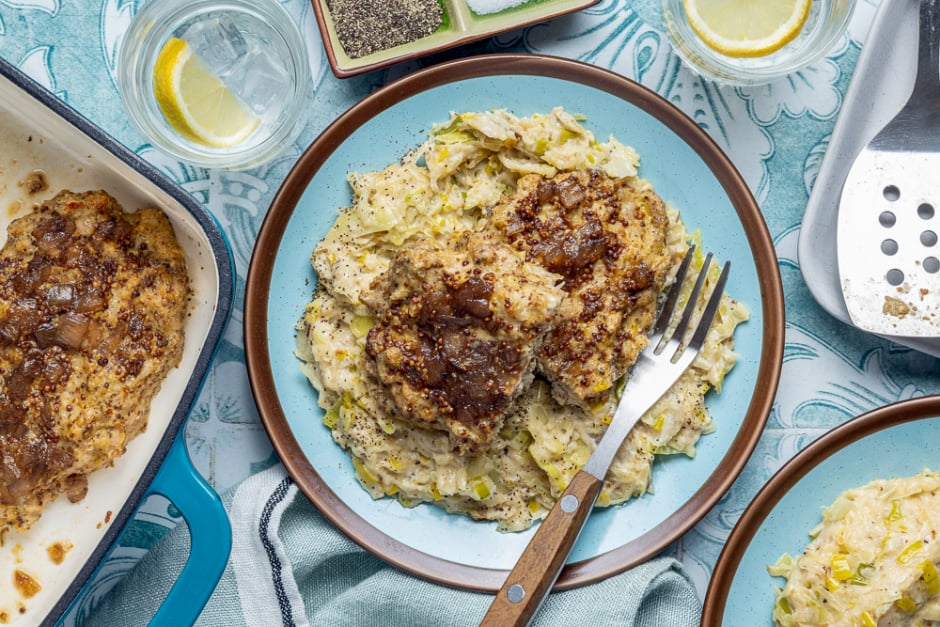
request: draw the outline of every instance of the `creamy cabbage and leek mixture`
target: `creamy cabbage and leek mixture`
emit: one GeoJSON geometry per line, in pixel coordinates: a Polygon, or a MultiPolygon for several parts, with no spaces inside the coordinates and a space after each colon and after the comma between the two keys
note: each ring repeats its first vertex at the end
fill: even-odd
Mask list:
{"type": "Polygon", "coordinates": [[[772,575],[788,578],[785,585],[778,593],[773,615],[776,625],[791,626],[825,625],[866,626],[924,626],[940,624],[940,578],[937,567],[940,556],[940,474],[927,470],[915,476],[877,481],[846,491],[824,510],[821,523],[810,532],[812,539],[798,560],[786,553],[769,571],[772,575]]]}
{"type": "MultiPolygon", "coordinates": [[[[590,455],[614,413],[624,375],[644,346],[660,295],[669,286],[680,258],[701,236],[688,234],[676,211],[664,203],[638,174],[639,155],[613,137],[599,142],[578,117],[558,108],[548,113],[519,118],[506,110],[456,114],[432,129],[429,140],[385,170],[347,175],[355,197],[312,253],[319,285],[298,326],[297,352],[318,396],[334,440],[349,453],[359,481],[374,498],[392,496],[407,506],[425,502],[496,523],[502,531],[524,530],[544,515],[590,455]]],[[[718,390],[734,363],[733,332],[748,315],[745,306],[725,296],[704,348],[693,366],[633,431],[614,462],[597,503],[602,507],[620,503],[651,490],[651,468],[655,455],[694,454],[699,436],[714,429],[703,398],[709,389],[718,390]]],[[[718,266],[712,264],[708,282],[717,280],[718,266]]]]}

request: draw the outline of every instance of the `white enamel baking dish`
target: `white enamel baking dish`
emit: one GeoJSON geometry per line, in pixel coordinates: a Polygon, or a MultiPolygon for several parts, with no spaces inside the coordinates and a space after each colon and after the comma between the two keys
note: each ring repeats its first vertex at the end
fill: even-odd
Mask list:
{"type": "Polygon", "coordinates": [[[231,545],[230,525],[217,495],[191,466],[181,429],[194,402],[228,318],[233,298],[233,262],[225,238],[210,214],[187,193],[11,65],[0,58],[0,241],[4,241],[8,222],[60,190],[106,189],[129,211],[150,204],[167,212],[186,254],[194,294],[186,326],[183,362],[171,373],[152,403],[148,426],[113,467],[96,472],[89,479],[88,495],[76,505],[61,497],[47,508],[40,521],[25,533],[7,531],[0,543],[0,618],[13,625],[56,624],[72,606],[82,604],[81,593],[140,504],[151,493],[163,494],[181,511],[191,531],[193,548],[188,562],[156,618],[180,625],[192,623],[214,588],[227,560],[231,545]],[[41,585],[41,590],[28,598],[12,583],[15,568],[26,572],[41,585]],[[45,191],[30,196],[20,181],[38,169],[50,184],[45,191]],[[61,564],[54,563],[46,550],[56,542],[71,547],[61,564]]]}

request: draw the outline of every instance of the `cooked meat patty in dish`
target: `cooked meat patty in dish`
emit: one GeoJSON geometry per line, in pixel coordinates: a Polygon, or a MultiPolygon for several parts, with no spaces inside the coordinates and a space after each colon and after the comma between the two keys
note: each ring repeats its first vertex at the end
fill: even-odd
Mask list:
{"type": "Polygon", "coordinates": [[[464,233],[447,247],[424,237],[397,253],[387,271],[377,279],[363,299],[378,319],[366,338],[368,378],[373,394],[388,412],[420,426],[448,431],[460,451],[485,448],[501,425],[504,413],[523,386],[531,380],[535,354],[563,295],[557,276],[534,264],[527,263],[494,232],[464,233]]]}
{"type": "Polygon", "coordinates": [[[515,192],[491,207],[492,222],[517,249],[524,251],[528,260],[564,277],[563,287],[567,294],[556,313],[550,331],[538,351],[539,369],[552,382],[560,401],[588,401],[606,391],[629,369],[648,342],[647,333],[655,315],[658,294],[662,291],[671,262],[666,240],[668,222],[663,202],[649,187],[634,188],[630,179],[614,178],[598,170],[585,169],[561,174],[547,180],[535,174],[522,177],[515,192]]]}
{"type": "Polygon", "coordinates": [[[8,226],[8,238],[0,254],[0,521],[0,526],[26,530],[40,517],[43,507],[62,493],[75,503],[86,495],[88,474],[107,465],[124,453],[128,442],[146,427],[151,402],[166,375],[181,359],[190,288],[184,253],[164,212],[149,208],[126,214],[115,199],[103,191],[76,193],[64,191],[8,226]]]}

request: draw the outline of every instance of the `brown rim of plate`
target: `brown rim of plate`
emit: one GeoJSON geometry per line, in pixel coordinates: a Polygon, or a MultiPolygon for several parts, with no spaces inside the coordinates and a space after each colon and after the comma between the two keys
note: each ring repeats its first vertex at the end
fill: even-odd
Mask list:
{"type": "Polygon", "coordinates": [[[852,443],[885,429],[905,423],[940,416],[940,394],[905,400],[872,410],[848,421],[821,436],[791,458],[760,490],[748,506],[732,531],[719,556],[706,594],[701,625],[710,627],[721,625],[729,591],[739,564],[749,544],[767,517],[782,498],[809,472],[824,460],[852,443]]]}
{"type": "Polygon", "coordinates": [[[603,579],[651,558],[695,525],[730,487],[754,449],[771,410],[781,371],[784,341],[784,306],[782,286],[774,246],[757,204],[740,175],[726,155],[690,118],[651,90],[608,70],[567,59],[527,54],[498,54],[469,57],[427,68],[404,77],[367,96],[328,126],[297,161],[275,196],[258,235],[248,270],[244,319],[246,359],[250,384],[265,428],[283,464],[303,492],[333,524],[362,547],[403,570],[446,585],[480,591],[498,591],[508,571],[459,564],[420,552],[386,536],[351,510],[318,475],[296,441],[284,415],[270,369],[267,339],[267,309],[272,271],[280,241],[296,205],[313,176],[340,144],[356,129],[387,108],[418,93],[445,84],[478,77],[500,75],[525,75],[546,76],[579,83],[610,93],[654,116],[685,141],[708,165],[728,195],[744,227],[757,270],[762,295],[763,339],[756,387],[738,434],[714,472],[692,497],[660,525],[627,544],[603,554],[565,566],[554,589],[568,589],[603,579]]]}

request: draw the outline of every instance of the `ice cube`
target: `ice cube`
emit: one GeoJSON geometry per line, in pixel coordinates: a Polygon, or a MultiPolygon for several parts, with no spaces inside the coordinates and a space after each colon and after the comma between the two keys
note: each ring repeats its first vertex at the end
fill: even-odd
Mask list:
{"type": "Polygon", "coordinates": [[[190,25],[181,36],[190,46],[195,54],[203,60],[213,74],[224,81],[238,66],[249,53],[249,46],[231,17],[225,14],[210,15],[190,25]]]}
{"type": "Polygon", "coordinates": [[[263,119],[270,120],[280,115],[283,105],[288,100],[291,79],[283,65],[277,58],[271,58],[270,53],[261,46],[249,44],[248,50],[228,75],[223,79],[227,86],[257,115],[263,119]]]}
{"type": "Polygon", "coordinates": [[[217,77],[251,109],[254,114],[266,121],[274,120],[281,114],[284,103],[288,100],[292,80],[283,62],[274,55],[270,45],[265,43],[265,36],[252,29],[252,24],[223,13],[209,15],[195,22],[183,31],[181,38],[187,41],[194,51],[207,65],[211,73],[217,77]]]}

